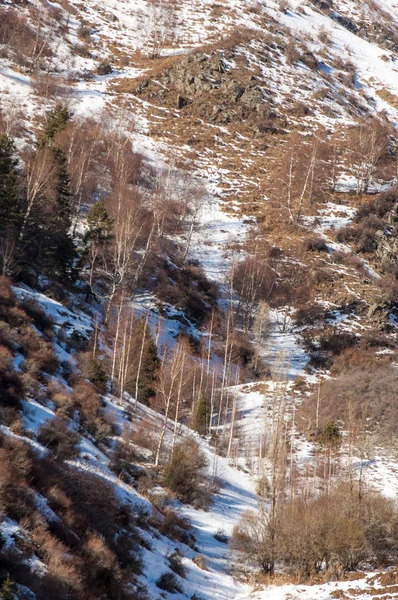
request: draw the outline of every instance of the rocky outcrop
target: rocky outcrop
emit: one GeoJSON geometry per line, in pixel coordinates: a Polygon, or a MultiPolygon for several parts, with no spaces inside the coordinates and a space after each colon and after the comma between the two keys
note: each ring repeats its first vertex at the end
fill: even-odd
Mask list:
{"type": "Polygon", "coordinates": [[[397,202],[384,218],[385,226],[381,229],[376,231],[374,235],[377,244],[376,255],[382,264],[386,262],[394,262],[398,261],[398,204],[397,202]]]}
{"type": "Polygon", "coordinates": [[[270,91],[265,87],[265,80],[249,70],[248,66],[238,67],[234,64],[234,52],[230,50],[226,57],[223,52],[215,52],[211,54],[199,52],[183,57],[155,79],[148,79],[140,83],[139,87],[135,90],[137,94],[144,95],[150,100],[158,99],[167,104],[170,96],[178,110],[190,110],[194,114],[211,122],[224,123],[232,122],[237,119],[244,120],[249,118],[260,124],[263,120],[275,119],[278,115],[275,109],[270,91]]]}

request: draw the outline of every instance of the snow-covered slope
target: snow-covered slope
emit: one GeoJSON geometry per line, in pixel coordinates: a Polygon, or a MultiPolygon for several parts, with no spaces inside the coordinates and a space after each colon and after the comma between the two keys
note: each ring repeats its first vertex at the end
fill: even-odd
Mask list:
{"type": "MultiPolygon", "coordinates": [[[[219,283],[224,294],[219,306],[226,307],[227,277],[233,265],[246,255],[243,246],[263,209],[272,199],[271,171],[285,147],[285,137],[296,128],[306,134],[320,129],[330,134],[356,122],[360,117],[378,115],[395,128],[398,118],[398,5],[392,0],[363,3],[353,0],[326,2],[252,0],[155,2],[145,0],[42,2],[31,2],[43,17],[42,33],[47,35],[54,55],[47,67],[53,78],[64,88],[60,96],[57,91],[43,95],[43,78],[16,65],[11,53],[0,65],[0,99],[5,122],[21,148],[25,140],[31,140],[39,117],[58,100],[66,100],[77,118],[108,119],[111,128],[117,124],[127,132],[135,149],[143,154],[145,164],[160,170],[173,159],[206,187],[208,199],[199,213],[188,256],[202,265],[209,279],[219,283]],[[277,116],[277,136],[264,138],[256,123],[247,125],[232,113],[224,122],[212,117],[216,93],[210,92],[204,113],[185,113],[175,107],[175,88],[161,96],[155,90],[165,86],[162,77],[172,63],[195,49],[211,57],[222,58],[227,73],[256,79],[256,87],[277,116]],[[55,9],[64,27],[62,35],[57,35],[51,17],[55,9]],[[102,76],[96,72],[102,61],[109,61],[114,72],[102,76]],[[16,130],[15,121],[22,115],[25,131],[16,130]],[[143,80],[149,82],[142,93],[136,90],[143,80]],[[89,47],[86,54],[75,50],[84,43],[89,47]]],[[[233,460],[217,455],[208,440],[195,436],[208,459],[210,479],[216,479],[218,487],[208,511],[175,504],[177,511],[190,519],[196,536],[196,550],[151,532],[142,579],[152,599],[158,597],[157,579],[168,567],[166,556],[178,546],[188,573],[176,598],[258,600],[298,598],[309,600],[354,596],[361,600],[376,594],[379,586],[368,577],[352,582],[332,583],[321,586],[277,586],[258,591],[239,581],[233,572],[233,559],[224,543],[214,538],[216,533],[228,536],[244,511],[256,508],[256,481],[261,472],[262,447],[270,435],[273,404],[283,386],[289,421],[305,395],[293,387],[298,376],[310,392],[320,376],[315,370],[308,374],[308,349],[303,345],[301,332],[289,315],[288,327],[281,330],[279,310],[271,310],[268,336],[259,349],[260,356],[269,367],[285,364],[282,380],[235,387],[231,392],[237,395],[237,428],[241,436],[233,460]],[[191,561],[198,553],[204,557],[205,571],[191,561]]],[[[334,241],[335,232],[354,220],[356,207],[349,201],[353,183],[348,176],[339,182],[343,200],[340,204],[331,202],[302,219],[303,229],[324,237],[329,257],[335,253],[351,254],[350,246],[334,241]]],[[[73,463],[76,468],[91,471],[111,482],[122,499],[144,510],[154,510],[149,500],[121,481],[108,468],[109,457],[86,436],[80,444],[80,457],[73,463]]],[[[27,287],[13,289],[19,300],[34,299],[67,337],[77,331],[88,338],[93,329],[93,316],[69,308],[27,287]]],[[[391,498],[398,492],[398,474],[395,458],[381,447],[362,463],[366,480],[391,498]]],[[[378,291],[376,280],[381,276],[361,257],[362,272],[324,260],[343,281],[348,297],[355,296],[369,305],[378,291]],[[363,272],[370,281],[365,298],[363,272]]],[[[33,439],[23,438],[41,452],[46,452],[34,438],[40,424],[55,414],[53,408],[29,398],[23,405],[24,426],[33,439]]],[[[322,297],[340,330],[360,335],[370,327],[366,317],[343,314],[338,303],[322,297]]],[[[313,464],[313,446],[303,435],[293,431],[293,459],[301,474],[313,464]]],[[[182,314],[172,311],[162,319],[161,345],[174,345],[182,314]]],[[[160,316],[153,295],[144,293],[134,298],[135,311],[151,310],[150,326],[154,332],[160,316]]],[[[108,396],[106,406],[120,424],[128,425],[125,413],[129,405],[108,396]]],[[[144,419],[159,427],[160,416],[141,404],[132,426],[144,419]]],[[[16,525],[5,520],[0,530],[7,541],[15,532],[16,525]]],[[[59,360],[75,362],[59,344],[55,348],[59,360]]],[[[23,2],[16,7],[29,22],[35,22],[23,2]]],[[[389,181],[374,181],[371,191],[382,190],[389,181]]],[[[287,242],[273,232],[275,244],[287,242]]],[[[183,436],[191,433],[181,426],[183,436]]],[[[195,327],[189,333],[201,335],[195,327]]]]}

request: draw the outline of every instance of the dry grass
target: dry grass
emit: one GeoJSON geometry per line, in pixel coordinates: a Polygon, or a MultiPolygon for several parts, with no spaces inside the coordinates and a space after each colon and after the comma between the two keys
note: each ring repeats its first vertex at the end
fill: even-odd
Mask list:
{"type": "Polygon", "coordinates": [[[384,101],[391,105],[393,108],[398,109],[398,95],[394,94],[389,90],[385,88],[381,88],[383,89],[377,90],[376,91],[377,96],[378,96],[384,101]]]}

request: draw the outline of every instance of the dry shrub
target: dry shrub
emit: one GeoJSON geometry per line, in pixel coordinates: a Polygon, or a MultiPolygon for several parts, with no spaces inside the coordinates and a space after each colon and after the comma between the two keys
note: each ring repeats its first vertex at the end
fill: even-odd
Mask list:
{"type": "Polygon", "coordinates": [[[67,417],[70,418],[73,416],[74,408],[72,399],[71,395],[65,393],[59,392],[52,395],[52,400],[56,407],[56,412],[59,417],[63,418],[67,417]]]}
{"type": "Polygon", "coordinates": [[[77,35],[80,40],[86,41],[90,39],[92,31],[90,27],[82,25],[82,26],[79,27],[77,31],[77,35]]]}
{"type": "Polygon", "coordinates": [[[201,267],[195,264],[185,264],[179,268],[169,263],[165,263],[163,272],[159,272],[159,283],[156,291],[158,297],[161,301],[169,303],[184,311],[187,317],[193,320],[199,324],[203,324],[204,320],[209,317],[211,310],[215,307],[218,291],[217,285],[209,280],[201,267]]]}
{"type": "Polygon", "coordinates": [[[324,238],[319,236],[313,236],[315,237],[311,237],[306,240],[306,248],[308,251],[315,252],[326,252],[328,251],[328,247],[324,238]]]}
{"type": "Polygon", "coordinates": [[[91,53],[87,44],[86,44],[79,43],[74,46],[74,53],[79,56],[83,58],[91,58],[91,53]]]}
{"type": "Polygon", "coordinates": [[[287,62],[291,65],[295,64],[300,58],[300,54],[296,43],[292,40],[290,40],[287,45],[285,49],[285,54],[287,62]]]}
{"type": "Polygon", "coordinates": [[[78,456],[79,450],[80,436],[75,432],[69,429],[65,421],[58,417],[56,417],[40,426],[37,438],[41,444],[53,452],[55,459],[63,461],[64,460],[68,460],[78,456]]]}
{"type": "Polygon", "coordinates": [[[72,90],[66,86],[66,83],[55,77],[48,74],[42,75],[37,75],[32,83],[32,87],[35,93],[42,99],[47,99],[64,97],[72,90]]]}
{"type": "Polygon", "coordinates": [[[0,440],[0,511],[18,522],[22,519],[31,517],[34,504],[32,495],[27,485],[26,480],[31,473],[32,465],[31,455],[27,446],[23,442],[2,436],[1,435],[0,440]]]}
{"type": "Polygon", "coordinates": [[[204,471],[208,463],[206,458],[199,445],[192,437],[176,445],[172,454],[168,462],[165,467],[163,475],[165,485],[179,497],[182,502],[193,504],[196,506],[206,506],[209,500],[209,494],[206,489],[204,471]]]}
{"type": "Polygon", "coordinates": [[[4,370],[0,370],[0,395],[1,399],[0,414],[0,419],[9,425],[11,423],[5,421],[6,409],[16,409],[20,408],[20,401],[23,395],[23,383],[21,377],[15,372],[6,369],[4,370]]]}
{"type": "Polygon", "coordinates": [[[5,346],[0,344],[0,371],[7,370],[13,357],[13,356],[10,350],[5,346]]]}
{"type": "Polygon", "coordinates": [[[171,572],[164,572],[159,578],[156,582],[157,587],[163,590],[172,594],[177,593],[182,593],[182,589],[180,585],[176,576],[171,572]]]}
{"type": "MultiPolygon", "coordinates": [[[[116,443],[112,454],[111,465],[111,469],[120,477],[129,479],[131,477],[135,478],[141,475],[140,480],[143,479],[142,475],[146,472],[135,464],[139,456],[132,442],[132,432],[130,428],[125,428],[120,439],[116,443]]],[[[143,487],[141,483],[141,489],[143,487]]]]}
{"type": "Polygon", "coordinates": [[[15,330],[11,328],[9,324],[3,321],[0,321],[0,343],[6,346],[10,349],[14,349],[17,339],[17,334],[15,330]]]}
{"type": "Polygon", "coordinates": [[[346,332],[340,332],[335,331],[328,335],[321,337],[319,344],[321,350],[330,353],[334,355],[338,355],[348,348],[349,348],[358,344],[359,338],[354,334],[346,332]]]}
{"type": "Polygon", "coordinates": [[[12,292],[11,287],[11,282],[8,278],[4,276],[0,276],[0,298],[2,306],[12,306],[15,302],[15,298],[12,292]]]}
{"type": "Polygon", "coordinates": [[[91,558],[97,569],[112,571],[116,569],[117,565],[117,560],[115,556],[105,543],[102,537],[97,534],[89,534],[85,542],[84,549],[85,553],[91,558]]]}
{"type": "MultiPolygon", "coordinates": [[[[396,400],[397,376],[393,367],[380,361],[375,363],[371,359],[369,353],[355,353],[351,356],[356,357],[356,365],[353,360],[345,361],[346,367],[341,366],[341,370],[335,378],[325,381],[320,387],[319,420],[320,426],[324,425],[330,418],[344,423],[346,427],[354,428],[366,424],[367,431],[375,433],[386,443],[395,443],[395,433],[398,426],[398,408],[396,400]]],[[[315,422],[316,407],[318,400],[317,392],[303,403],[299,410],[299,414],[305,419],[307,426],[312,427],[315,422]]]]}
{"type": "Polygon", "coordinates": [[[164,536],[192,547],[194,547],[195,539],[191,532],[191,525],[187,518],[181,516],[168,507],[163,513],[163,519],[155,519],[150,520],[150,524],[152,525],[164,536]]]}
{"type": "Polygon", "coordinates": [[[288,568],[292,574],[307,579],[323,571],[328,572],[330,577],[341,577],[345,572],[355,570],[365,562],[370,561],[380,564],[397,559],[398,515],[391,501],[370,490],[362,493],[343,483],[324,496],[310,500],[306,499],[298,499],[287,505],[279,508],[275,528],[271,531],[268,515],[265,511],[246,513],[234,530],[232,541],[232,547],[240,551],[253,561],[266,573],[269,566],[271,532],[274,540],[274,557],[288,568]]]}
{"type": "Polygon", "coordinates": [[[171,553],[167,555],[167,559],[169,564],[170,569],[181,578],[185,578],[186,574],[184,566],[182,563],[182,553],[177,549],[171,553]]]}
{"type": "Polygon", "coordinates": [[[43,525],[39,525],[32,530],[31,537],[37,548],[36,552],[38,556],[47,566],[50,574],[56,577],[61,584],[67,589],[77,590],[81,590],[82,581],[78,571],[78,562],[70,553],[68,548],[62,542],[49,532],[47,527],[43,525]]]}
{"type": "Polygon", "coordinates": [[[148,417],[144,417],[138,424],[134,430],[132,434],[131,441],[135,443],[139,447],[147,449],[154,453],[157,445],[157,440],[158,432],[155,427],[153,423],[148,417]]]}
{"type": "Polygon", "coordinates": [[[105,442],[112,433],[110,425],[102,416],[100,411],[101,407],[101,402],[100,397],[93,385],[84,381],[80,381],[73,389],[72,398],[74,406],[79,412],[81,425],[94,437],[100,442],[105,442]]]}
{"type": "Polygon", "coordinates": [[[47,41],[41,36],[41,32],[36,31],[27,24],[26,20],[17,10],[11,7],[0,8],[0,17],[2,25],[0,32],[0,44],[5,45],[13,54],[14,59],[19,66],[32,68],[36,66],[42,67],[44,58],[48,58],[52,56],[52,51],[47,41]]]}
{"type": "Polygon", "coordinates": [[[358,222],[367,217],[373,215],[381,219],[390,211],[391,211],[394,205],[398,200],[398,188],[393,188],[385,192],[382,193],[360,205],[356,214],[356,221],[358,222]]]}
{"type": "Polygon", "coordinates": [[[112,67],[110,63],[106,61],[101,61],[99,65],[97,66],[96,71],[97,75],[101,76],[105,76],[111,74],[113,71],[112,67]]]}
{"type": "Polygon", "coordinates": [[[41,340],[37,349],[28,352],[28,358],[25,362],[32,365],[32,372],[35,371],[39,376],[42,370],[49,374],[55,374],[59,367],[59,363],[51,344],[42,340],[41,340]]]}

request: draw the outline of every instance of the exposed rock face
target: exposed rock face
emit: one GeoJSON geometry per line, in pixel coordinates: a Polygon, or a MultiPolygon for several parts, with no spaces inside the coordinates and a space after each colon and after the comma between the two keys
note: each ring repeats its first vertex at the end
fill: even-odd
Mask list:
{"type": "Polygon", "coordinates": [[[150,99],[156,97],[166,103],[170,95],[177,99],[177,109],[182,110],[189,106],[194,113],[212,122],[223,123],[231,122],[235,119],[245,120],[250,117],[259,123],[270,118],[274,119],[278,116],[275,110],[271,94],[265,87],[265,82],[246,65],[240,68],[234,65],[234,51],[229,51],[226,57],[223,52],[215,52],[210,55],[200,52],[185,56],[154,80],[149,79],[145,81],[136,89],[136,93],[145,95],[150,99]]]}
{"type": "Polygon", "coordinates": [[[375,238],[377,242],[377,247],[376,254],[382,263],[386,261],[398,261],[398,203],[396,203],[391,210],[385,217],[387,224],[384,228],[375,232],[375,238]]]}

